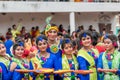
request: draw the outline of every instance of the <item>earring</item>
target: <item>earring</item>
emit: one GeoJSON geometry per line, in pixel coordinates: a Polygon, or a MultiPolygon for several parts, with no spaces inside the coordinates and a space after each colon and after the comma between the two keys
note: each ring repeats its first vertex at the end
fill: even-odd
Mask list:
{"type": "Polygon", "coordinates": [[[82,41],[80,41],[80,45],[82,45],[82,41]]]}
{"type": "Polygon", "coordinates": [[[116,47],[118,46],[116,42],[113,42],[113,46],[116,47]]]}
{"type": "Polygon", "coordinates": [[[62,50],[62,53],[64,53],[64,50],[62,50]]]}

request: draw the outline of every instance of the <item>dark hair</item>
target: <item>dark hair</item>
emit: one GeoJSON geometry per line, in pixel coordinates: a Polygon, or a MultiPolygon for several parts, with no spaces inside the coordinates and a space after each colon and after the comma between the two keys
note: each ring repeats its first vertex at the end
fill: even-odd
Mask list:
{"type": "Polygon", "coordinates": [[[66,43],[67,44],[71,44],[72,46],[71,40],[68,38],[64,38],[62,41],[61,48],[64,49],[66,43]]]}
{"type": "Polygon", "coordinates": [[[38,36],[36,40],[36,44],[38,45],[38,42],[42,39],[46,40],[47,42],[47,37],[45,35],[41,35],[39,36],[38,36]]]}
{"type": "Polygon", "coordinates": [[[63,37],[66,38],[70,38],[70,35],[68,34],[64,34],[63,37]]]}
{"type": "Polygon", "coordinates": [[[13,28],[17,25],[13,24],[15,25],[12,25],[12,29],[13,28]]]}
{"type": "Polygon", "coordinates": [[[58,35],[59,37],[59,35],[63,36],[63,33],[62,32],[58,32],[57,36],[58,35]]]}
{"type": "Polygon", "coordinates": [[[120,40],[120,35],[118,35],[118,40],[120,40]]]}
{"type": "Polygon", "coordinates": [[[56,24],[52,23],[51,22],[51,26],[58,26],[56,24]]]}
{"type": "Polygon", "coordinates": [[[36,26],[36,30],[40,29],[39,28],[39,26],[36,26]]]}
{"type": "Polygon", "coordinates": [[[98,38],[102,37],[101,36],[98,32],[94,31],[92,33],[92,45],[95,46],[97,45],[98,38]]]}
{"type": "Polygon", "coordinates": [[[18,42],[13,45],[13,51],[15,51],[18,46],[24,46],[24,43],[21,41],[22,42],[18,42]]]}
{"type": "Polygon", "coordinates": [[[26,28],[24,27],[23,25],[22,30],[26,28]]]}
{"type": "Polygon", "coordinates": [[[31,40],[32,36],[29,34],[31,33],[26,33],[24,37],[26,39],[30,38],[31,40]]]}
{"type": "Polygon", "coordinates": [[[63,30],[63,25],[61,23],[59,26],[59,31],[62,32],[63,30]]]}
{"type": "Polygon", "coordinates": [[[79,43],[80,42],[78,38],[75,40],[73,40],[71,41],[74,48],[77,44],[77,49],[78,51],[81,47],[79,43]]]}
{"type": "Polygon", "coordinates": [[[33,30],[36,28],[34,27],[30,28],[33,30]]]}
{"type": "Polygon", "coordinates": [[[93,26],[91,25],[90,25],[88,30],[93,31],[93,28],[92,30],[93,26]]]}
{"type": "Polygon", "coordinates": [[[106,28],[101,29],[104,31],[106,31],[106,28]]]}
{"type": "Polygon", "coordinates": [[[108,38],[109,39],[111,40],[113,44],[115,43],[117,44],[113,47],[118,48],[117,39],[117,37],[113,34],[106,34],[103,40],[104,43],[104,40],[108,38]]]}
{"type": "Polygon", "coordinates": [[[72,37],[75,32],[75,36],[77,39],[77,33],[78,32],[74,31],[72,33],[72,37]]]}
{"type": "Polygon", "coordinates": [[[80,41],[81,41],[84,34],[85,34],[91,37],[92,40],[92,38],[91,31],[85,30],[83,31],[81,31],[79,35],[79,37],[80,41]]]}
{"type": "Polygon", "coordinates": [[[11,28],[8,28],[8,31],[11,31],[11,28]]]}

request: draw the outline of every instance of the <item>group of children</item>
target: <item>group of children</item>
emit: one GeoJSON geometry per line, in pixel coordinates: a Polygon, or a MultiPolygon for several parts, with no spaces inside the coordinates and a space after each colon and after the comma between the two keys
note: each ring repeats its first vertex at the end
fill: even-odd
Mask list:
{"type": "MultiPolygon", "coordinates": [[[[14,43],[11,49],[12,56],[7,54],[6,52],[6,48],[3,42],[0,42],[0,66],[2,71],[1,72],[1,78],[0,80],[118,80],[120,79],[119,75],[120,73],[119,68],[120,70],[120,52],[118,51],[117,38],[116,36],[111,34],[111,35],[108,34],[104,36],[103,43],[101,42],[97,42],[100,40],[94,40],[96,41],[96,45],[92,45],[94,41],[92,33],[89,31],[81,31],[79,35],[79,43],[81,47],[78,51],[74,51],[73,45],[71,40],[68,38],[57,40],[58,28],[54,25],[50,25],[46,27],[45,31],[45,35],[41,35],[36,38],[35,43],[37,43],[33,46],[32,46],[30,38],[27,38],[27,40],[19,40],[14,43]],[[50,73],[41,74],[33,72],[25,73],[20,72],[16,71],[17,69],[28,70],[36,70],[41,68],[43,68],[54,69],[55,71],[62,70],[82,70],[83,72],[84,73],[79,73],[71,72],[60,74],[48,74],[50,73]],[[99,46],[104,46],[102,47],[97,47],[99,46]],[[103,48],[102,51],[101,50],[100,52],[101,48],[103,48]],[[84,71],[88,71],[89,72],[84,72],[84,71]]],[[[99,38],[98,36],[97,39],[99,38]]]]}

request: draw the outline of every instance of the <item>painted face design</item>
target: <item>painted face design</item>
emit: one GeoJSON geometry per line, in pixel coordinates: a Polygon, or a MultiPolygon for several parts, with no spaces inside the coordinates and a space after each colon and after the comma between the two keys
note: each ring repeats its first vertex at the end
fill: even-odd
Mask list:
{"type": "Polygon", "coordinates": [[[48,38],[51,40],[55,40],[57,37],[57,31],[55,30],[52,30],[48,31],[48,38]]]}

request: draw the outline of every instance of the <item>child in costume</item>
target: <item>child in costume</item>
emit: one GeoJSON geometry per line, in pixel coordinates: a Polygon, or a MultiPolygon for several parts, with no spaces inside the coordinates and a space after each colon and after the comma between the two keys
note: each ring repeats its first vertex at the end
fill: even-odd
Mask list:
{"type": "MultiPolygon", "coordinates": [[[[46,36],[42,35],[40,35],[36,40],[36,44],[39,51],[36,55],[36,57],[31,59],[30,64],[30,68],[31,70],[36,69],[40,70],[38,69],[43,68],[50,68],[50,69],[54,68],[55,71],[57,68],[56,66],[58,66],[57,61],[57,59],[55,55],[53,54],[48,53],[47,50],[48,45],[46,36]]],[[[37,75],[33,73],[31,73],[31,76],[36,80],[54,80],[54,75],[52,74],[46,74],[38,75],[40,74],[37,75]]]]}
{"type": "Polygon", "coordinates": [[[91,49],[92,37],[90,31],[82,31],[79,36],[80,42],[80,43],[82,46],[82,48],[78,51],[77,58],[79,66],[79,70],[92,70],[93,72],[94,73],[83,75],[79,75],[80,79],[81,80],[97,80],[97,73],[96,69],[98,58],[98,54],[99,54],[97,50],[92,48],[91,49]]]}
{"type": "Polygon", "coordinates": [[[60,45],[61,41],[59,40],[57,40],[58,27],[54,24],[50,24],[50,20],[53,18],[51,16],[47,18],[46,21],[47,25],[45,29],[45,35],[47,36],[48,40],[48,42],[49,46],[47,50],[50,54],[51,53],[55,54],[57,58],[60,58],[62,53],[62,51],[60,49],[60,45]]]}
{"type": "Polygon", "coordinates": [[[11,72],[9,71],[8,70],[10,63],[10,58],[6,53],[6,49],[3,43],[1,41],[0,44],[0,62],[1,72],[1,76],[0,74],[1,78],[0,80],[10,80],[11,72]]]}
{"type": "Polygon", "coordinates": [[[114,35],[108,34],[107,36],[106,34],[103,40],[104,44],[106,48],[106,51],[100,54],[98,61],[98,68],[100,80],[119,80],[120,78],[119,79],[119,74],[120,74],[118,69],[120,69],[120,52],[116,49],[118,48],[117,41],[117,37],[114,35]],[[110,69],[112,71],[107,71],[110,69]]]}
{"type": "Polygon", "coordinates": [[[23,58],[24,50],[24,44],[22,42],[18,42],[14,44],[13,47],[13,51],[14,57],[12,57],[12,59],[10,67],[10,71],[13,72],[11,79],[14,80],[23,80],[21,79],[26,80],[31,80],[29,78],[29,74],[27,73],[21,73],[16,71],[15,69],[17,69],[28,70],[30,66],[29,65],[29,64],[25,58],[23,58]]]}
{"type": "MultiPolygon", "coordinates": [[[[64,38],[66,39],[63,39],[61,47],[63,51],[62,50],[63,54],[62,52],[62,56],[63,57],[59,58],[59,66],[58,64],[59,69],[64,70],[78,70],[78,63],[76,58],[74,54],[72,54],[73,48],[72,49],[72,44],[69,38],[64,38]]],[[[77,79],[76,75],[77,76],[75,73],[71,72],[72,73],[66,73],[62,76],[63,80],[76,80],[77,79]]]]}

